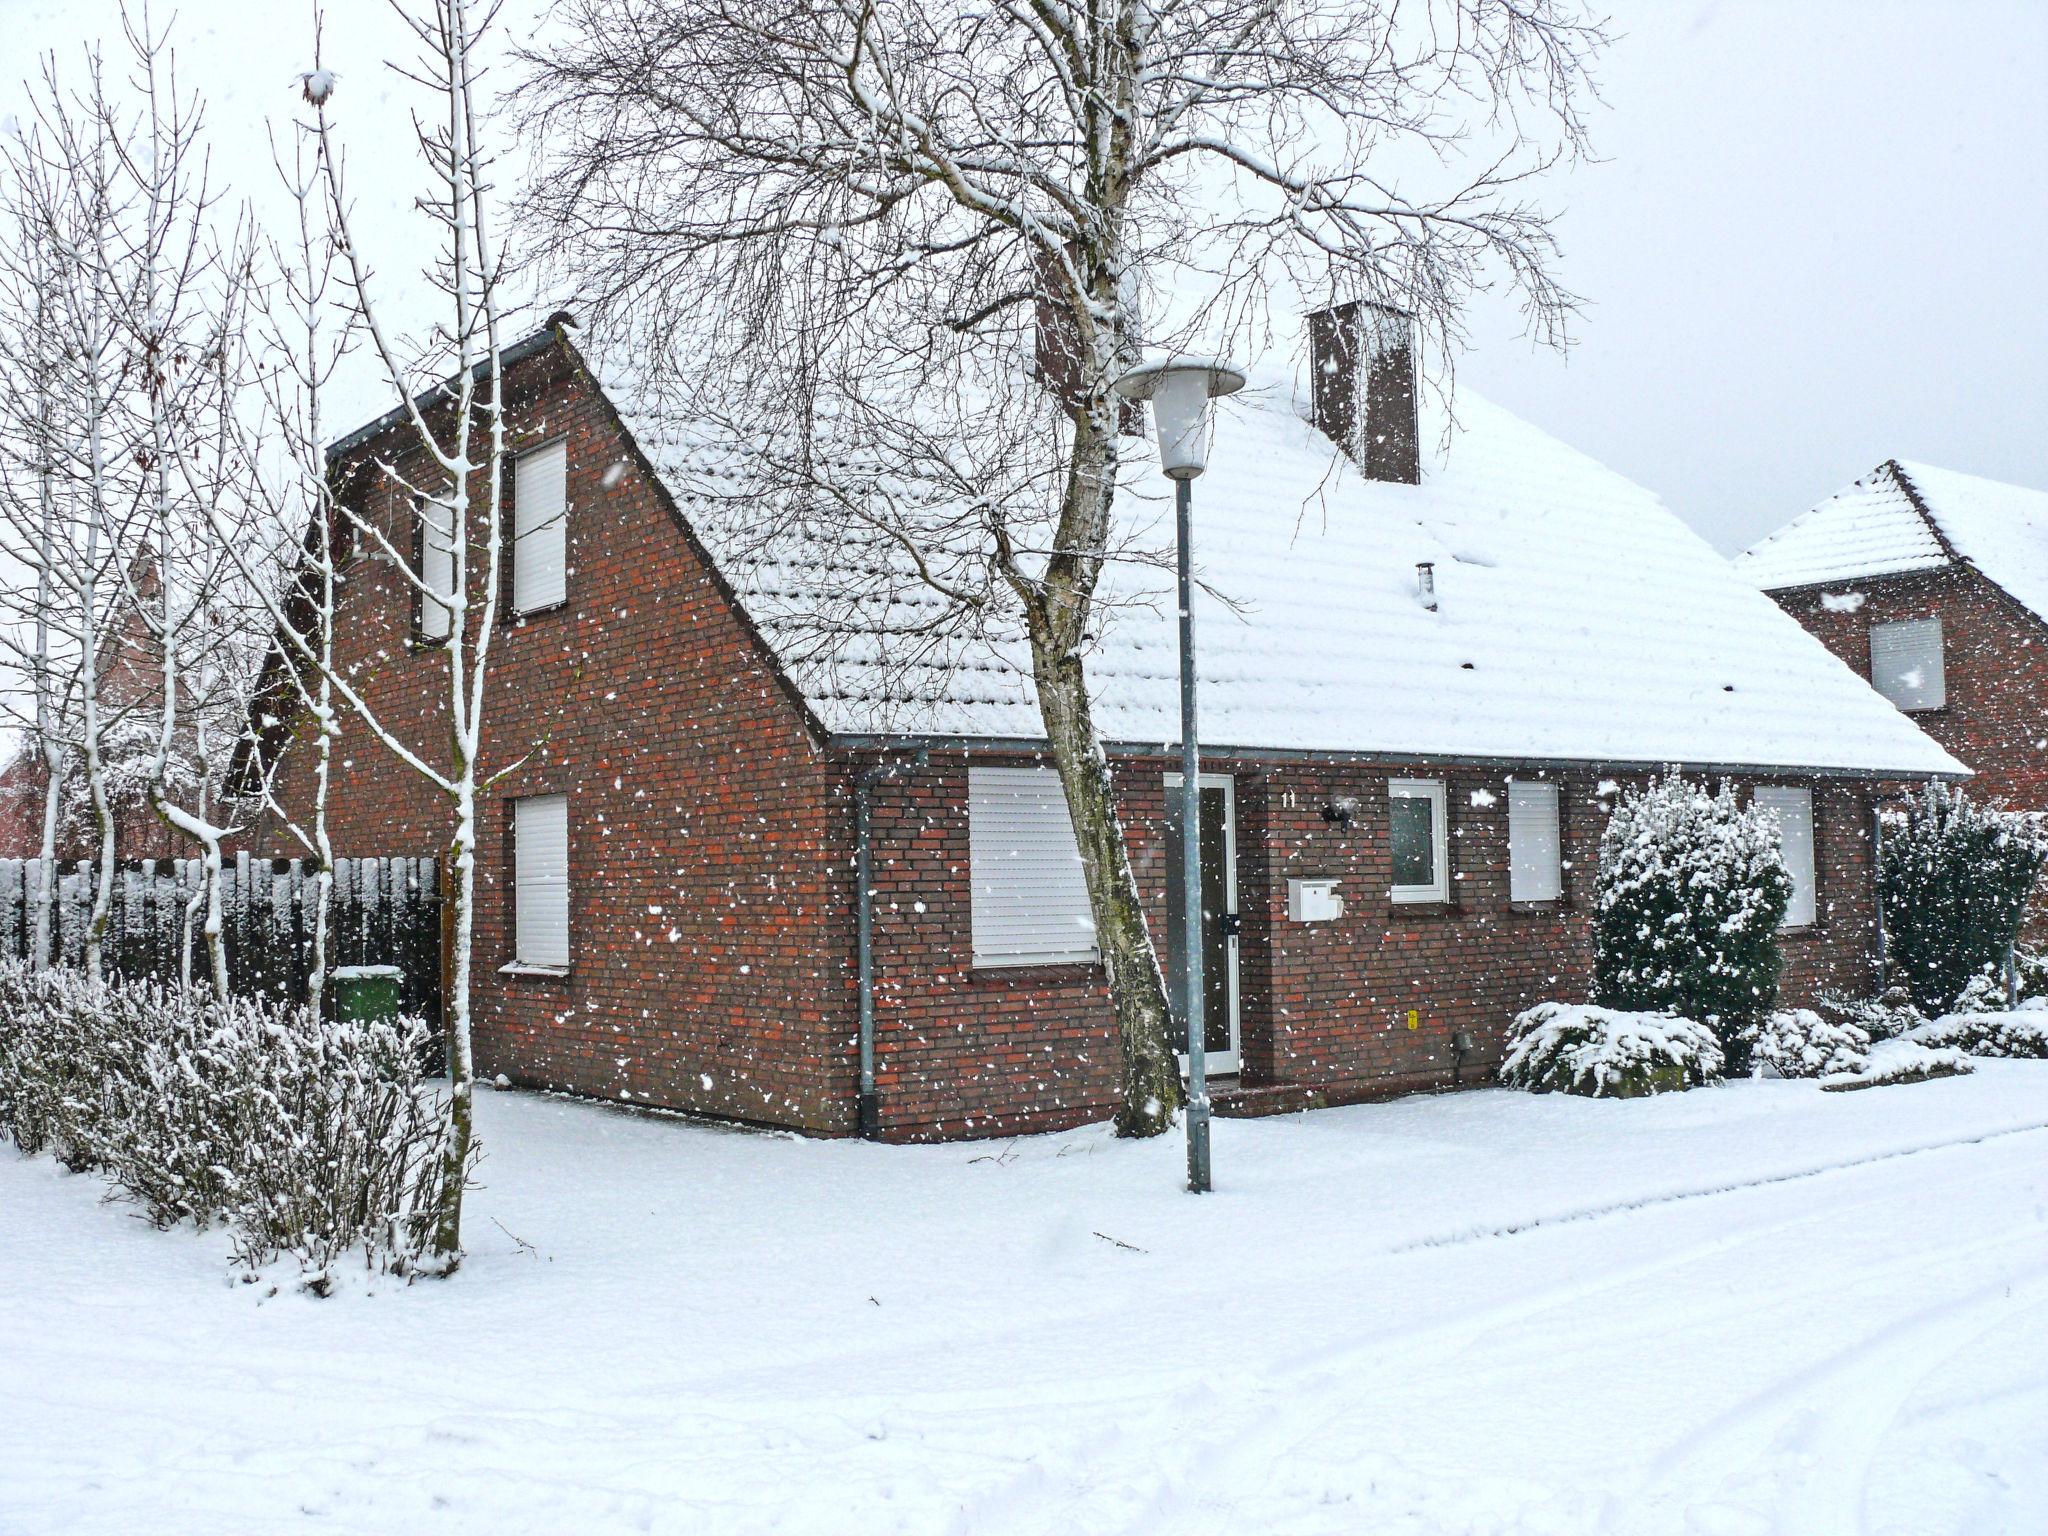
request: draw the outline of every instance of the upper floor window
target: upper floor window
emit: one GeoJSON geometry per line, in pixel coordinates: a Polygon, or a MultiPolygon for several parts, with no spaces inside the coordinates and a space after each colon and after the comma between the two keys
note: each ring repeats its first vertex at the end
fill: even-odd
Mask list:
{"type": "Polygon", "coordinates": [[[1442,903],[1449,899],[1445,784],[1437,780],[1390,779],[1389,784],[1390,846],[1392,867],[1392,900],[1397,903],[1442,903]]]}
{"type": "Polygon", "coordinates": [[[452,630],[452,610],[429,594],[454,595],[455,585],[455,526],[452,507],[446,503],[424,498],[415,504],[417,523],[417,571],[425,591],[417,594],[415,606],[416,627],[421,640],[429,642],[446,641],[452,630]]]}
{"type": "Polygon", "coordinates": [[[558,606],[566,601],[566,443],[557,441],[516,457],[510,483],[512,538],[510,611],[514,617],[558,606]]]}
{"type": "Polygon", "coordinates": [[[1938,616],[1912,620],[1875,624],[1870,628],[1870,670],[1873,686],[1900,709],[1914,712],[1940,709],[1946,705],[1942,623],[1938,616]]]}

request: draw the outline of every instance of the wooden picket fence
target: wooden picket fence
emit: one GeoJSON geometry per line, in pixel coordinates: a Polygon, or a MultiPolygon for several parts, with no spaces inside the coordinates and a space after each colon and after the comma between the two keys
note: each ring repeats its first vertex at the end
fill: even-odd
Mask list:
{"type": "MultiPolygon", "coordinates": [[[[402,1007],[439,1025],[441,1009],[442,955],[441,901],[436,860],[428,856],[337,859],[329,910],[329,966],[395,964],[403,972],[402,1007]]],[[[255,859],[242,853],[223,869],[222,894],[230,987],[236,991],[303,999],[311,967],[314,887],[303,860],[255,859]]],[[[103,956],[110,975],[178,980],[189,955],[191,976],[204,979],[209,972],[201,926],[203,870],[198,860],[129,860],[118,865],[103,956]]],[[[0,954],[25,958],[33,954],[35,914],[44,868],[39,860],[0,859],[0,954]]],[[[65,964],[81,965],[97,876],[92,862],[58,862],[53,954],[65,964]]]]}

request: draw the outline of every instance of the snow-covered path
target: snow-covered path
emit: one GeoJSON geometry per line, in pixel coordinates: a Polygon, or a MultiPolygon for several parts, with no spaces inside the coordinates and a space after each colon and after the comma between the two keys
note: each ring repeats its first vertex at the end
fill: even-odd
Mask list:
{"type": "Polygon", "coordinates": [[[1260,1532],[1990,1533],[2048,1530],[2048,1064],[1986,1062],[1976,1077],[1838,1096],[1787,1083],[1745,1083],[1633,1105],[1481,1093],[1218,1126],[1219,1193],[1201,1201],[1177,1192],[1178,1145],[1119,1146],[1098,1129],[1004,1144],[898,1149],[744,1134],[517,1094],[489,1095],[479,1109],[489,1156],[471,1220],[472,1260],[455,1281],[319,1301],[228,1284],[217,1240],[152,1232],[49,1163],[0,1151],[0,1533],[91,1531],[1260,1532]]]}

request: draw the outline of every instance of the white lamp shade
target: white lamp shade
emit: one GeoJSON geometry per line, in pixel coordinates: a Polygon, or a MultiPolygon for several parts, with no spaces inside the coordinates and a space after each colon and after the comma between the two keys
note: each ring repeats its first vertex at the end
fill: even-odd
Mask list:
{"type": "Polygon", "coordinates": [[[1205,470],[1209,439],[1209,401],[1215,396],[1231,393],[1244,386],[1243,374],[1217,359],[1171,358],[1144,363],[1119,379],[1113,388],[1127,398],[1151,401],[1164,474],[1175,479],[1191,479],[1205,470]]]}
{"type": "Polygon", "coordinates": [[[1205,375],[1198,370],[1177,370],[1162,379],[1151,400],[1162,465],[1165,474],[1173,478],[1191,478],[1204,472],[1209,442],[1209,397],[1205,375]]]}

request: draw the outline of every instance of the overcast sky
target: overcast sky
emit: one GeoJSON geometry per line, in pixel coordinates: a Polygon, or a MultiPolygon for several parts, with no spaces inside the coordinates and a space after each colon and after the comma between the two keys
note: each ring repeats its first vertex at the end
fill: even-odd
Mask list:
{"type": "MultiPolygon", "coordinates": [[[[1589,304],[1568,362],[1515,341],[1512,316],[1482,305],[1461,379],[1653,489],[1725,551],[1736,550],[1890,455],[2048,486],[2048,0],[1614,0],[1617,43],[1600,68],[1607,108],[1595,121],[1602,161],[1554,182],[1550,195],[1563,210],[1564,278],[1589,304]]],[[[243,185],[268,190],[263,119],[288,115],[292,77],[311,56],[298,0],[187,0],[177,8],[181,70],[207,93],[223,172],[243,185]]],[[[330,0],[329,59],[342,73],[336,113],[352,150],[355,190],[380,228],[391,228],[418,178],[404,138],[406,93],[378,65],[397,45],[383,0],[330,0]]],[[[0,0],[0,117],[23,108],[17,77],[45,47],[69,57],[93,35],[115,52],[115,0],[0,0]]]]}

